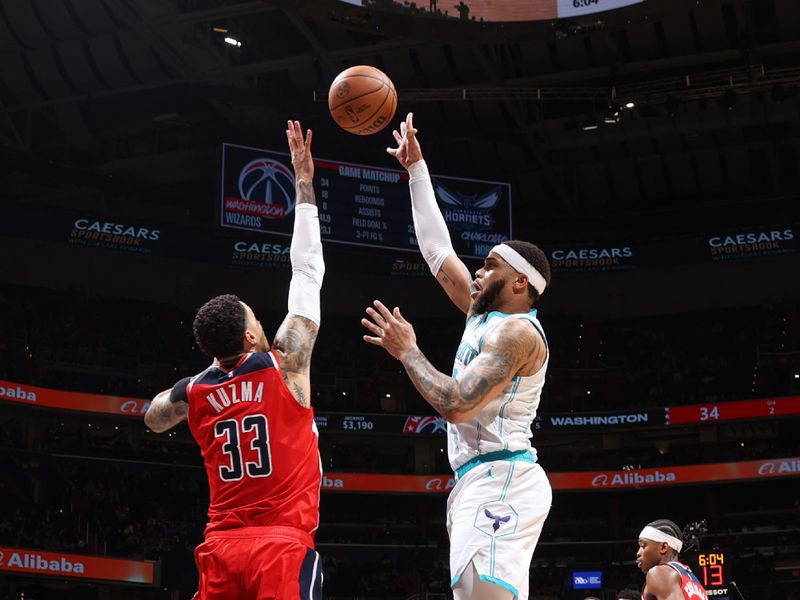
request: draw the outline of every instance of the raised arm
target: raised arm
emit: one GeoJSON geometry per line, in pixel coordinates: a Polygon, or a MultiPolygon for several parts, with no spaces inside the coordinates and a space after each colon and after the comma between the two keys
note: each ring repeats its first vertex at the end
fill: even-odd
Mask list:
{"type": "Polygon", "coordinates": [[[290,253],[292,268],[292,277],[289,288],[288,313],[276,334],[272,346],[279,358],[282,376],[292,394],[300,405],[310,408],[310,361],[320,322],[320,291],[325,269],[322,251],[318,212],[313,186],[314,165],[311,150],[312,132],[308,129],[305,139],[299,121],[288,121],[286,132],[295,173],[296,187],[295,218],[290,253]]]}
{"type": "Polygon", "coordinates": [[[536,335],[530,323],[519,319],[508,319],[486,336],[481,352],[470,363],[457,380],[436,370],[416,345],[416,338],[412,325],[403,318],[398,308],[391,312],[379,301],[375,301],[375,309],[369,307],[366,312],[374,320],[362,319],[362,324],[375,335],[362,337],[365,341],[382,347],[401,362],[416,388],[427,402],[449,422],[456,423],[467,421],[475,415],[490,401],[527,365],[537,360],[546,350],[540,336],[536,335]]]}
{"type": "Polygon", "coordinates": [[[190,378],[186,378],[178,382],[170,389],[162,391],[153,398],[144,416],[145,423],[148,428],[157,433],[167,431],[182,421],[186,419],[188,412],[188,404],[186,391],[190,378]]]}
{"type": "Polygon", "coordinates": [[[436,201],[431,179],[416,136],[417,130],[413,125],[413,114],[409,113],[400,127],[400,132],[394,130],[393,134],[398,144],[398,148],[387,148],[387,152],[396,157],[402,166],[408,170],[413,219],[416,237],[422,254],[433,274],[455,305],[467,315],[471,302],[470,297],[472,278],[466,266],[455,254],[446,223],[436,201]]]}

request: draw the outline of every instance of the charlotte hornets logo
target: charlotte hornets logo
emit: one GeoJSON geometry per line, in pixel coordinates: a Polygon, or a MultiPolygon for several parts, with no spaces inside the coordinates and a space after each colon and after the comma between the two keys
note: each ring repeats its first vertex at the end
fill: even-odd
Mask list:
{"type": "Polygon", "coordinates": [[[497,532],[501,525],[510,521],[511,515],[500,516],[494,514],[490,511],[488,509],[484,509],[485,516],[493,521],[492,527],[495,533],[497,532]]]}
{"type": "Polygon", "coordinates": [[[282,219],[294,209],[294,192],[295,180],[293,174],[286,166],[279,162],[268,158],[260,158],[250,162],[241,170],[238,181],[239,194],[242,199],[267,205],[267,210],[258,212],[261,216],[274,219],[282,219]]]}
{"type": "Polygon", "coordinates": [[[492,537],[502,537],[514,533],[518,525],[518,515],[515,509],[509,504],[503,501],[492,501],[479,506],[475,518],[474,527],[485,534],[492,537]]]}
{"type": "Polygon", "coordinates": [[[489,230],[494,224],[492,213],[498,204],[502,196],[501,186],[495,186],[482,194],[471,196],[458,193],[449,189],[435,179],[434,186],[437,197],[443,205],[443,214],[447,223],[460,230],[489,230]]]}

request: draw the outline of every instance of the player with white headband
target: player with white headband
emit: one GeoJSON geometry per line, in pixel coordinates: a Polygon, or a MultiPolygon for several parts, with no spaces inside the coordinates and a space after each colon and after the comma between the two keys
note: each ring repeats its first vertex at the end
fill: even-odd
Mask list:
{"type": "Polygon", "coordinates": [[[689,567],[677,560],[684,543],[681,530],[674,522],[664,519],[651,522],[643,528],[639,536],[636,564],[646,575],[646,581],[642,593],[643,600],[708,600],[705,590],[689,567]]]}
{"type": "Polygon", "coordinates": [[[402,363],[413,383],[425,400],[448,421],[448,455],[457,480],[448,500],[447,525],[450,538],[451,585],[455,599],[507,600],[528,598],[530,562],[552,502],[552,489],[531,445],[531,425],[538,408],[549,357],[547,342],[534,305],[550,284],[550,267],[545,254],[533,243],[511,240],[493,247],[473,280],[466,266],[455,254],[443,215],[438,206],[410,113],[394,135],[398,146],[387,150],[408,170],[415,234],[427,264],[452,301],[467,315],[466,327],[456,356],[452,376],[437,371],[417,347],[413,328],[395,307],[392,312],[377,300],[367,311],[371,320],[362,319],[362,324],[373,334],[364,336],[365,341],[381,346],[402,363]]]}

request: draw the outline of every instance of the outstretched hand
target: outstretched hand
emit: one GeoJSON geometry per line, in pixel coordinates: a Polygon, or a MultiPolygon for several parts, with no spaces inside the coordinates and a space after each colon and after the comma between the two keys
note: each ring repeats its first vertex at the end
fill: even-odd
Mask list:
{"type": "Polygon", "coordinates": [[[291,155],[291,161],[294,169],[296,181],[301,181],[312,182],[314,174],[314,164],[311,151],[312,131],[308,129],[304,139],[302,128],[300,122],[289,120],[287,124],[286,134],[291,155]]]}
{"type": "Polygon", "coordinates": [[[400,131],[394,130],[392,133],[398,145],[398,148],[387,148],[387,153],[397,158],[401,165],[406,169],[412,164],[422,159],[422,154],[419,142],[416,137],[417,130],[413,125],[413,113],[408,113],[405,121],[400,123],[400,131]]]}
{"type": "Polygon", "coordinates": [[[394,357],[399,360],[410,350],[416,347],[416,337],[413,327],[401,314],[399,308],[395,307],[392,312],[379,301],[375,299],[374,303],[375,309],[368,307],[366,311],[372,321],[363,317],[361,321],[362,325],[372,332],[375,336],[363,335],[363,341],[382,347],[394,357]]]}

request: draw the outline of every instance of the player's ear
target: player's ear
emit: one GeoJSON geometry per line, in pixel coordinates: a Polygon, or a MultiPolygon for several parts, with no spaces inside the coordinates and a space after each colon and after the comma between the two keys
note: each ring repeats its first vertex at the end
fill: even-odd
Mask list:
{"type": "Polygon", "coordinates": [[[251,347],[255,345],[257,341],[257,336],[250,329],[246,329],[244,335],[244,344],[247,348],[251,347]]]}

